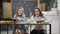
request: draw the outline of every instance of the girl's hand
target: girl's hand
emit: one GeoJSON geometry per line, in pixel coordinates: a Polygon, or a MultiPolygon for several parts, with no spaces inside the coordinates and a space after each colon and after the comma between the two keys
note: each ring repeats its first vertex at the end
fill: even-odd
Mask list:
{"type": "Polygon", "coordinates": [[[17,17],[16,19],[19,21],[22,21],[22,18],[17,17]]]}
{"type": "Polygon", "coordinates": [[[19,18],[19,21],[22,21],[22,18],[19,18]]]}

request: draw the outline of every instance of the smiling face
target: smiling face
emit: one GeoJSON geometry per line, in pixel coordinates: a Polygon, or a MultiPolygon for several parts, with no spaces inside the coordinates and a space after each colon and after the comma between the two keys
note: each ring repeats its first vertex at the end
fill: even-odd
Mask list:
{"type": "Polygon", "coordinates": [[[38,9],[35,9],[35,16],[39,16],[40,13],[38,9]]]}
{"type": "Polygon", "coordinates": [[[18,10],[17,14],[20,15],[24,14],[23,13],[23,9],[18,9],[18,10]]]}

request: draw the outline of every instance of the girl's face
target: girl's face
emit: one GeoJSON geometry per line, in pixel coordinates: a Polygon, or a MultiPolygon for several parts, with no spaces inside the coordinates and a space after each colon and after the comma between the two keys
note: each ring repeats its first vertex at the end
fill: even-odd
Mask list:
{"type": "Polygon", "coordinates": [[[18,10],[18,15],[22,15],[23,14],[23,10],[21,9],[18,10]]]}
{"type": "Polygon", "coordinates": [[[35,16],[39,16],[39,10],[37,9],[35,9],[35,16]]]}

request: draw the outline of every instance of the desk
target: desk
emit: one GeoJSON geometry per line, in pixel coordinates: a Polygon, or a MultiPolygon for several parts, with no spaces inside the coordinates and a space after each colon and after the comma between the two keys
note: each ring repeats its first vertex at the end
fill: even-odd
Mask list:
{"type": "Polygon", "coordinates": [[[12,21],[0,21],[0,24],[12,24],[14,22],[12,21]]]}
{"type": "Polygon", "coordinates": [[[19,23],[21,24],[17,23],[17,24],[12,23],[10,24],[0,24],[3,25],[7,25],[7,34],[10,34],[8,32],[10,31],[8,29],[9,25],[29,25],[29,34],[30,34],[30,26],[33,25],[49,25],[49,34],[51,34],[51,24],[45,23],[39,23],[41,24],[33,23],[19,23]]]}

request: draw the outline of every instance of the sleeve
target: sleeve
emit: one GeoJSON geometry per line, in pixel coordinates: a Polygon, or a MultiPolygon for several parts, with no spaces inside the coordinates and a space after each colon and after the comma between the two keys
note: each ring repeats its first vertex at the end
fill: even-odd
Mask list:
{"type": "Polygon", "coordinates": [[[46,17],[43,17],[44,22],[45,22],[49,23],[46,17]]]}
{"type": "Polygon", "coordinates": [[[22,19],[23,22],[26,22],[26,18],[25,14],[23,14],[22,19]]]}
{"type": "Polygon", "coordinates": [[[13,18],[15,19],[16,18],[16,14],[14,14],[13,18]]]}

